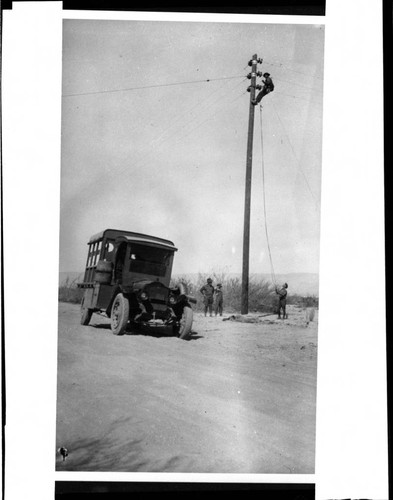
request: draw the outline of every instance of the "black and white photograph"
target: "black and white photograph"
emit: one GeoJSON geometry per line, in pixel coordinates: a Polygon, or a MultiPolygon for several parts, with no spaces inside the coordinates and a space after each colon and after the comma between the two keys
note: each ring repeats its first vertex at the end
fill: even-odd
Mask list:
{"type": "Polygon", "coordinates": [[[79,491],[129,491],[175,485],[224,485],[293,487],[291,492],[317,498],[387,498],[386,325],[384,259],[383,101],[381,8],[372,0],[346,0],[339,5],[327,0],[324,15],[282,15],[68,10],[61,2],[15,2],[2,13],[2,126],[4,294],[3,417],[4,490],[10,500],[32,492],[42,499],[79,491]],[[373,94],[364,99],[365,73],[372,75],[373,94]]]}
{"type": "Polygon", "coordinates": [[[302,24],[81,20],[63,20],[60,252],[56,466],[59,471],[93,471],[314,474],[318,327],[318,290],[324,41],[324,25],[302,24]]]}

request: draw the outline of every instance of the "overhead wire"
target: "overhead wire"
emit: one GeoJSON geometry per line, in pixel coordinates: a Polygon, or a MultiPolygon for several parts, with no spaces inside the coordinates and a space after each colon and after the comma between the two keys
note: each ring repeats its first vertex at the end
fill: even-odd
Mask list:
{"type": "MultiPolygon", "coordinates": [[[[206,119],[201,123],[200,123],[185,135],[186,136],[181,137],[181,139],[188,136],[190,133],[197,129],[202,125],[207,122],[212,118],[212,116],[216,115],[216,110],[212,110],[214,111],[208,115],[207,119],[206,119]]],[[[236,97],[232,100],[228,101],[227,105],[228,104],[232,104],[230,103],[234,102],[246,93],[248,91],[245,91],[236,97]]],[[[233,87],[229,92],[233,92],[238,86],[246,80],[245,78],[243,81],[233,87]]],[[[224,102],[229,96],[229,94],[223,98],[224,102]]]]}
{"type": "MultiPolygon", "coordinates": [[[[162,140],[160,144],[154,146],[160,146],[170,139],[176,136],[176,141],[172,144],[174,145],[178,144],[180,141],[184,141],[184,139],[201,127],[203,125],[211,120],[214,115],[216,115],[216,110],[214,110],[204,119],[203,119],[192,128],[188,130],[186,130],[193,120],[190,120],[185,126],[181,126],[180,134],[176,129],[170,136],[162,140]]],[[[141,164],[136,167],[140,168],[144,166],[150,161],[148,160],[141,164]]],[[[156,152],[152,150],[150,156],[156,152]]],[[[198,119],[202,117],[200,115],[196,117],[198,119]]]]}
{"type": "MultiPolygon", "coordinates": [[[[244,79],[228,92],[232,92],[235,88],[247,79],[242,75],[232,76],[216,78],[167,83],[117,89],[112,89],[97,91],[68,94],[63,94],[63,97],[84,96],[88,95],[112,93],[129,91],[153,88],[166,87],[178,85],[183,85],[195,83],[205,83],[223,80],[232,80],[238,78],[244,79]]],[[[182,115],[174,121],[171,121],[170,126],[162,132],[160,136],[147,146],[149,150],[149,155],[153,153],[152,149],[161,145],[172,137],[173,133],[166,137],[164,137],[171,128],[176,127],[177,122],[184,116],[182,115]]],[[[290,140],[280,117],[273,103],[274,110],[286,135],[293,154],[298,164],[299,163],[290,140]]],[[[292,82],[275,77],[278,80],[319,92],[319,90],[296,82],[292,82]]],[[[208,121],[211,117],[209,116],[195,127],[183,134],[183,138],[188,135],[208,121]]],[[[196,115],[184,125],[183,123],[181,131],[182,133],[191,123],[199,118],[204,111],[196,115]]],[[[315,202],[317,202],[306,177],[299,164],[299,168],[304,178],[308,188],[315,202]]],[[[222,87],[218,87],[201,102],[206,104],[210,97],[216,93],[222,87]]],[[[303,97],[277,92],[292,98],[308,100],[303,97]]],[[[190,110],[201,107],[199,111],[204,108],[201,103],[197,103],[190,110]]],[[[236,101],[246,93],[245,91],[230,102],[236,101]]],[[[266,63],[276,67],[273,63],[266,63]]],[[[145,161],[140,167],[148,163],[145,161]]],[[[136,168],[139,168],[137,159],[136,168]]],[[[146,155],[142,158],[146,161],[146,155]]],[[[261,121],[262,119],[262,111],[261,113],[261,121]]],[[[178,133],[175,129],[174,133],[178,133]]],[[[263,142],[263,137],[260,138],[263,142]]],[[[143,156],[143,149],[141,153],[143,156]]]]}
{"type": "MultiPolygon", "coordinates": [[[[275,94],[278,94],[283,95],[288,97],[292,97],[292,98],[304,100],[309,102],[310,100],[313,96],[309,97],[311,98],[307,98],[299,96],[298,96],[291,94],[284,93],[280,91],[275,90],[275,94]]],[[[318,101],[318,98],[315,100],[318,101]]],[[[321,102],[320,100],[319,102],[321,102]]]]}
{"type": "MultiPolygon", "coordinates": [[[[197,103],[192,109],[199,107],[197,114],[190,119],[188,119],[185,124],[184,121],[185,116],[183,112],[180,116],[180,118],[183,118],[183,123],[179,124],[180,130],[180,134],[184,133],[185,130],[195,121],[199,119],[206,109],[211,109],[211,106],[208,102],[217,90],[220,90],[220,87],[213,92],[204,100],[201,102],[204,104],[197,103]]],[[[167,132],[173,127],[174,123],[172,123],[161,135],[158,139],[149,144],[149,149],[152,153],[153,148],[158,147],[171,138],[175,135],[179,133],[177,129],[179,127],[175,124],[175,130],[170,133],[168,137],[164,137],[167,132]]],[[[192,128],[191,132],[198,127],[199,126],[192,128]]],[[[237,83],[234,88],[235,88],[240,84],[237,83]]],[[[177,122],[180,120],[176,120],[177,122]]],[[[188,133],[185,135],[189,135],[188,133]]],[[[203,121],[206,122],[207,120],[203,121]]]]}
{"type": "MultiPolygon", "coordinates": [[[[133,170],[141,167],[147,164],[150,160],[145,160],[153,155],[156,148],[167,141],[174,135],[178,134],[179,126],[182,131],[190,125],[193,121],[197,119],[201,113],[201,109],[198,109],[197,115],[189,119],[188,115],[185,115],[184,112],[176,113],[170,120],[170,125],[165,128],[160,135],[147,143],[135,153],[137,157],[133,166],[133,170]],[[183,122],[186,118],[186,123],[183,122]],[[171,132],[169,131],[175,129],[171,132]]],[[[189,109],[193,110],[195,108],[199,107],[203,110],[204,107],[209,106],[208,102],[215,93],[223,87],[219,87],[211,92],[202,101],[202,106],[200,102],[198,102],[189,109]]],[[[233,82],[229,81],[224,83],[226,87],[233,82]]],[[[122,173],[128,169],[125,167],[118,172],[122,173]]],[[[236,86],[240,84],[237,82],[236,86]]],[[[140,123],[138,125],[140,129],[140,123]]]]}
{"type": "Polygon", "coordinates": [[[96,91],[83,92],[67,94],[63,94],[63,97],[70,97],[91,95],[113,93],[122,92],[145,89],[162,87],[175,86],[196,83],[206,83],[215,81],[235,79],[238,78],[244,78],[244,75],[235,75],[237,76],[222,77],[218,78],[204,79],[188,81],[167,83],[165,84],[156,84],[143,86],[123,88],[121,89],[111,89],[96,91]]]}
{"type": "MultiPolygon", "coordinates": [[[[151,161],[150,157],[154,154],[156,149],[174,136],[181,140],[208,121],[209,121],[211,115],[215,114],[215,110],[206,119],[190,130],[186,130],[192,122],[200,118],[205,111],[205,109],[186,123],[179,123],[171,133],[166,137],[163,136],[172,128],[172,124],[163,132],[158,140],[150,144],[140,152],[140,158],[134,165],[133,170],[142,168],[151,161]],[[148,149],[147,155],[143,153],[148,149]],[[180,132],[178,131],[180,126],[180,132]]],[[[231,89],[223,99],[226,100],[231,94],[242,82],[239,82],[231,89]]],[[[119,172],[121,173],[127,169],[126,167],[119,172]]],[[[215,93],[213,92],[209,97],[215,93]]],[[[204,106],[206,108],[206,101],[204,106]]]]}
{"type": "Polygon", "coordinates": [[[307,178],[303,170],[300,165],[300,163],[295,152],[292,144],[290,140],[287,132],[274,104],[274,100],[271,100],[273,108],[280,123],[288,142],[290,146],[292,152],[297,164],[298,168],[302,175],[305,181],[309,191],[314,201],[316,209],[318,210],[319,208],[317,200],[311,188],[307,178]]]}
{"type": "MultiPolygon", "coordinates": [[[[176,144],[187,137],[193,132],[198,129],[203,125],[211,120],[213,116],[216,116],[216,112],[215,110],[202,122],[201,122],[195,127],[182,136],[180,136],[179,140],[174,144],[176,144]]],[[[234,102],[245,94],[245,92],[244,92],[231,101],[228,101],[228,104],[230,104],[233,102],[234,102]]]]}
{"type": "Polygon", "coordinates": [[[320,90],[314,87],[310,87],[297,82],[289,81],[275,76],[275,80],[281,81],[284,82],[289,83],[292,85],[298,86],[304,88],[308,90],[312,90],[319,93],[322,93],[322,90],[320,90]]]}
{"type": "Polygon", "coordinates": [[[236,98],[229,102],[232,103],[236,101],[244,95],[247,94],[248,91],[247,90],[245,91],[238,96],[236,98]]]}
{"type": "MultiPolygon", "coordinates": [[[[205,98],[200,102],[198,102],[188,110],[191,114],[194,109],[198,108],[199,114],[198,113],[187,122],[186,127],[191,123],[198,118],[201,113],[200,112],[211,105],[207,103],[215,93],[222,89],[222,87],[218,87],[213,91],[205,98]]],[[[172,121],[170,126],[162,133],[158,139],[153,142],[153,146],[164,136],[166,132],[175,126],[179,121],[179,120],[184,119],[184,113],[178,113],[175,120],[172,121]]],[[[233,87],[236,88],[242,82],[240,82],[233,87]]],[[[228,81],[227,83],[226,85],[228,85],[228,81]]]]}
{"type": "Polygon", "coordinates": [[[279,64],[275,64],[264,60],[263,63],[269,66],[277,67],[282,68],[284,65],[286,68],[286,69],[292,72],[304,75],[312,78],[316,78],[320,80],[323,80],[323,78],[316,75],[312,75],[308,73],[301,72],[297,70],[290,69],[289,67],[281,63],[279,64]]]}
{"type": "MultiPolygon", "coordinates": [[[[170,121],[170,125],[157,137],[153,141],[149,143],[149,149],[159,143],[161,139],[171,128],[175,127],[179,120],[184,120],[184,112],[176,112],[172,118],[168,117],[168,121],[170,121]]],[[[206,102],[218,91],[223,87],[217,86],[217,88],[215,89],[199,102],[197,102],[193,106],[189,108],[188,112],[192,114],[193,110],[201,106],[206,102]]],[[[138,123],[132,128],[131,132],[135,130],[136,128],[141,129],[140,123],[138,123]]],[[[223,85],[227,86],[232,82],[229,80],[223,85]]],[[[196,118],[194,117],[192,120],[196,118]]]]}

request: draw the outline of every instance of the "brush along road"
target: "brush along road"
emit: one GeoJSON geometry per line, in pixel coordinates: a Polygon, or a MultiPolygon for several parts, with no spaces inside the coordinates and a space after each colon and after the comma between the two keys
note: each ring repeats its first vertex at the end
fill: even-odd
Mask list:
{"type": "Polygon", "coordinates": [[[278,320],[273,317],[250,317],[253,322],[232,320],[195,314],[192,334],[188,342],[175,337],[129,332],[122,336],[112,336],[109,319],[94,314],[89,326],[80,326],[80,306],[59,303],[57,432],[55,449],[66,448],[69,454],[65,460],[56,450],[56,469],[72,471],[102,471],[220,473],[314,473],[317,346],[317,317],[307,326],[306,310],[289,309],[289,320],[278,320]]]}

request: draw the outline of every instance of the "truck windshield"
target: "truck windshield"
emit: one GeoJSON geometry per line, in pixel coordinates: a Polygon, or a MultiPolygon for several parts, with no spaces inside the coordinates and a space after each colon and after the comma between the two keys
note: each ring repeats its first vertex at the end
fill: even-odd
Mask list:
{"type": "Polygon", "coordinates": [[[129,260],[129,271],[131,272],[152,275],[163,277],[166,273],[167,268],[169,264],[172,252],[164,249],[158,248],[135,244],[133,244],[130,249],[129,260]]]}

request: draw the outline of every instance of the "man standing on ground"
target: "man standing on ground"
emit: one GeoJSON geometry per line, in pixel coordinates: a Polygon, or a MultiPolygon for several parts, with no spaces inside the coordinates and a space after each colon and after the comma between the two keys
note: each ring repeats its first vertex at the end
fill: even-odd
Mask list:
{"type": "Polygon", "coordinates": [[[209,311],[210,316],[212,316],[213,298],[214,288],[212,284],[212,279],[208,278],[206,284],[201,287],[200,292],[203,296],[204,310],[205,317],[207,315],[207,311],[209,311]]]}
{"type": "Polygon", "coordinates": [[[222,285],[218,282],[214,295],[214,304],[215,316],[219,315],[222,316],[223,310],[223,296],[222,285]]]}
{"type": "Polygon", "coordinates": [[[278,319],[282,318],[281,317],[281,308],[283,312],[283,316],[282,320],[286,318],[286,306],[287,292],[288,284],[284,282],[284,285],[280,288],[276,286],[276,292],[279,296],[278,311],[278,319]]]}

